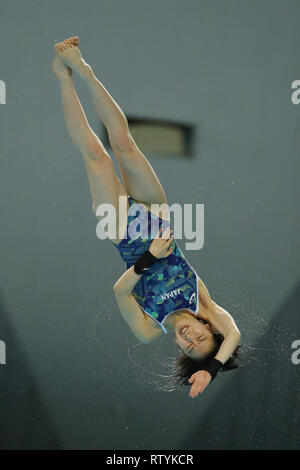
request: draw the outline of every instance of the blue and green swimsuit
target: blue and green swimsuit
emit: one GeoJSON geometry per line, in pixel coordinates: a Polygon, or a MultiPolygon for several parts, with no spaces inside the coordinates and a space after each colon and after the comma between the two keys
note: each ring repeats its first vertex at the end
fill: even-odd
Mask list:
{"type": "MultiPolygon", "coordinates": [[[[167,333],[164,323],[168,315],[179,309],[185,309],[196,315],[198,311],[198,288],[197,275],[193,267],[189,264],[175,240],[171,243],[173,249],[170,255],[155,262],[142,276],[133,290],[132,294],[143,310],[147,314],[159,324],[164,332],[167,333]]],[[[164,232],[170,224],[169,221],[164,220],[151,212],[143,204],[139,204],[132,197],[128,196],[129,200],[129,206],[126,233],[121,242],[117,244],[113,243],[119,251],[121,256],[127,267],[128,270],[145,251],[149,249],[154,237],[151,233],[151,226],[157,227],[156,233],[161,226],[164,232]],[[129,229],[133,227],[137,236],[133,238],[129,235],[134,231],[129,229]]]]}

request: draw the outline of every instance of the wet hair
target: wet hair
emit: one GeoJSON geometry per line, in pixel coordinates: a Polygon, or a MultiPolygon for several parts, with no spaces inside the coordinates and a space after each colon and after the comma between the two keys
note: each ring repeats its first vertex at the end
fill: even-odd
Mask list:
{"type": "MultiPolygon", "coordinates": [[[[196,372],[207,365],[207,364],[210,359],[215,357],[224,339],[223,335],[218,332],[212,332],[215,343],[215,348],[203,358],[199,359],[193,359],[182,353],[180,357],[175,358],[169,367],[172,369],[168,377],[168,383],[167,387],[169,391],[173,390],[179,385],[190,385],[188,379],[196,372]]],[[[229,371],[243,366],[244,364],[241,345],[238,345],[232,355],[222,367],[219,372],[229,371]]]]}

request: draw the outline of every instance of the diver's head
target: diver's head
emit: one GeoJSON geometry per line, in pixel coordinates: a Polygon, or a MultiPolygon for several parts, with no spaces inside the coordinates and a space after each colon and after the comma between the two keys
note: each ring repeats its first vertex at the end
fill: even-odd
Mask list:
{"type": "Polygon", "coordinates": [[[185,315],[178,319],[174,328],[175,336],[175,340],[178,349],[188,357],[195,360],[201,360],[212,354],[219,348],[214,335],[213,329],[209,323],[202,323],[198,318],[193,315],[185,315]]]}
{"type": "MultiPolygon", "coordinates": [[[[211,359],[215,357],[224,339],[225,338],[208,323],[192,315],[183,314],[181,318],[177,318],[174,325],[175,341],[180,352],[180,356],[175,359],[172,365],[171,375],[169,377],[169,390],[171,391],[177,385],[191,385],[188,381],[193,374],[206,366],[211,359]]],[[[229,359],[221,368],[220,372],[228,371],[243,366],[244,358],[239,344],[229,359]]]]}

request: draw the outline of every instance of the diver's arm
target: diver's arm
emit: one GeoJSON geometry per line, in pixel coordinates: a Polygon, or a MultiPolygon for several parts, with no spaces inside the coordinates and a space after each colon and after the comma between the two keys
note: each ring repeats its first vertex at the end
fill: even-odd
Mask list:
{"type": "Polygon", "coordinates": [[[224,338],[222,343],[215,358],[224,364],[230,357],[240,342],[241,334],[232,316],[228,312],[213,301],[204,283],[198,276],[198,289],[199,301],[203,307],[201,313],[205,320],[209,322],[224,338]]]}
{"type": "Polygon", "coordinates": [[[120,312],[126,322],[137,339],[143,343],[148,343],[156,338],[162,334],[162,331],[154,327],[151,323],[151,318],[144,313],[132,294],[116,292],[115,290],[115,297],[119,307],[120,312]]]}
{"type": "MultiPolygon", "coordinates": [[[[221,362],[223,365],[227,361],[235,350],[238,345],[240,341],[241,336],[240,332],[236,329],[228,330],[225,326],[226,332],[223,341],[214,359],[221,362]]],[[[200,393],[202,393],[211,381],[213,376],[207,369],[203,369],[196,372],[189,378],[189,382],[192,386],[189,393],[190,397],[194,398],[200,393]]]]}
{"type": "Polygon", "coordinates": [[[121,314],[133,333],[141,342],[147,342],[146,333],[147,326],[145,317],[139,306],[133,296],[132,292],[142,275],[135,274],[134,266],[132,266],[128,269],[127,269],[114,285],[113,289],[116,300],[121,314]]]}
{"type": "Polygon", "coordinates": [[[211,307],[207,311],[207,318],[209,322],[224,338],[223,342],[222,342],[217,354],[216,353],[215,359],[219,360],[223,365],[228,360],[233,353],[240,342],[241,334],[232,316],[224,309],[218,305],[214,302],[212,302],[211,307]]]}
{"type": "MultiPolygon", "coordinates": [[[[118,279],[113,288],[114,292],[121,314],[134,334],[141,342],[148,343],[162,334],[162,330],[154,327],[152,323],[152,319],[144,313],[132,294],[134,288],[143,274],[137,274],[134,269],[134,264],[118,279]]],[[[169,227],[164,233],[162,237],[153,240],[149,249],[150,253],[158,259],[169,255],[172,251],[171,243],[174,240],[169,227]]]]}
{"type": "Polygon", "coordinates": [[[137,274],[134,270],[134,266],[132,266],[126,271],[125,271],[115,284],[113,288],[115,295],[120,295],[125,294],[129,295],[131,293],[143,274],[137,274]]]}
{"type": "MultiPolygon", "coordinates": [[[[173,235],[171,231],[170,227],[168,227],[162,236],[153,240],[149,248],[149,252],[156,258],[159,259],[168,256],[172,251],[171,245],[173,241],[173,235]]],[[[131,293],[143,274],[137,274],[134,269],[134,264],[123,274],[115,284],[113,289],[114,289],[115,294],[129,294],[131,293]]],[[[161,232],[161,230],[158,231],[161,232]]]]}
{"type": "Polygon", "coordinates": [[[132,266],[122,275],[116,283],[113,288],[116,300],[121,314],[133,333],[140,342],[145,343],[149,343],[162,334],[162,331],[152,325],[152,319],[144,313],[132,294],[132,291],[142,275],[136,274],[134,270],[134,266],[132,266]]]}
{"type": "Polygon", "coordinates": [[[226,336],[221,344],[217,354],[216,353],[215,359],[219,360],[224,365],[231,356],[240,342],[241,334],[240,332],[232,331],[226,336]]]}
{"type": "Polygon", "coordinates": [[[213,308],[213,302],[207,288],[199,276],[197,276],[198,282],[198,294],[199,302],[202,306],[205,309],[203,310],[213,308]]]}
{"type": "MultiPolygon", "coordinates": [[[[214,359],[223,364],[225,364],[240,343],[241,334],[236,325],[231,315],[225,310],[210,299],[207,305],[208,307],[205,313],[205,318],[224,338],[214,359]]],[[[201,394],[212,380],[212,375],[207,369],[196,371],[189,379],[189,383],[193,385],[190,390],[190,397],[195,398],[200,392],[201,394]]]]}

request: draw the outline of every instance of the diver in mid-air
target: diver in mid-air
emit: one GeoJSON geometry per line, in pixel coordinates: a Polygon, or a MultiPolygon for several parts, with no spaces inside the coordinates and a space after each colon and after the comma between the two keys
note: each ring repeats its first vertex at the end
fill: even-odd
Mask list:
{"type": "Polygon", "coordinates": [[[72,37],[56,45],[52,69],[59,81],[66,124],[72,141],[81,153],[87,170],[94,213],[101,204],[110,204],[115,208],[117,226],[122,228],[119,238],[110,237],[128,268],[112,288],[121,313],[135,336],[143,343],[148,343],[164,333],[174,332],[176,344],[181,354],[174,369],[174,379],[176,383],[191,385],[190,396],[194,398],[201,393],[220,371],[233,369],[239,366],[240,342],[241,335],[231,315],[212,300],[207,289],[195,270],[188,262],[174,239],[169,219],[160,217],[161,212],[155,213],[152,204],[167,204],[165,193],[158,178],[149,162],[137,146],[130,132],[126,116],[94,74],[91,66],[86,63],[78,47],[79,37],[72,37]],[[77,73],[88,85],[97,113],[107,130],[112,150],[119,166],[123,182],[117,176],[113,162],[99,138],[90,127],[74,87],[73,72],[77,73]],[[130,236],[130,228],[136,219],[130,210],[132,206],[138,207],[140,213],[139,220],[143,219],[142,236],[134,237],[130,236]],[[149,236],[149,228],[155,220],[159,229],[154,237],[149,236]],[[126,211],[119,210],[121,198],[126,200],[126,211]]]}

